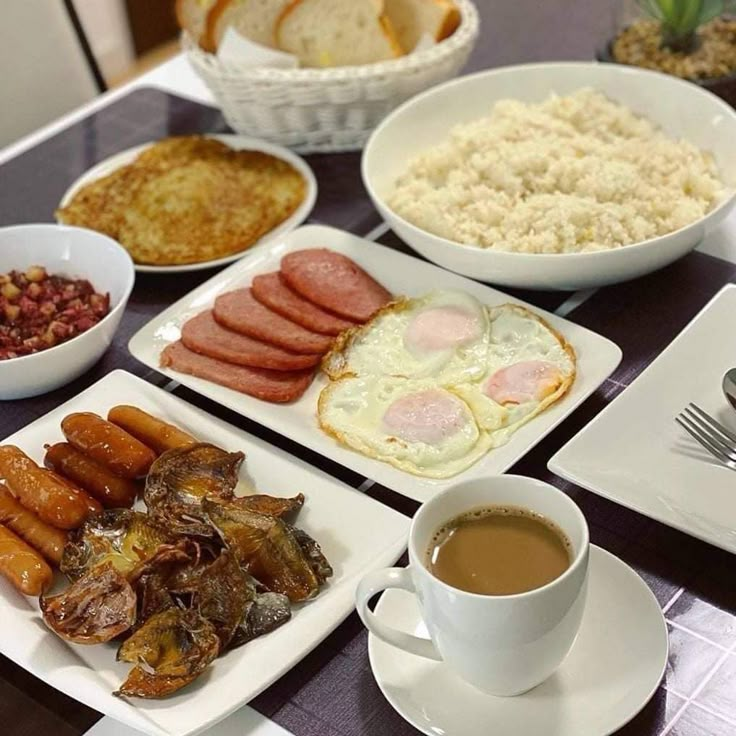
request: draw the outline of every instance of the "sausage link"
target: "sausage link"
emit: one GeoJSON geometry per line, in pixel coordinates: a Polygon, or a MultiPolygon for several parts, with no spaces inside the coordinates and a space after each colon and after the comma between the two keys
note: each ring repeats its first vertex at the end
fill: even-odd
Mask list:
{"type": "Polygon", "coordinates": [[[17,447],[10,445],[0,446],[0,477],[10,492],[28,509],[34,512],[45,522],[61,529],[73,529],[79,527],[95,507],[100,508],[87,494],[61,479],[52,472],[40,467],[17,447]]]}
{"type": "Polygon", "coordinates": [[[3,524],[41,554],[50,562],[58,566],[60,563],[64,547],[67,541],[67,534],[63,531],[49,525],[44,522],[36,515],[22,506],[7,489],[0,487],[0,524],[3,524]]]}
{"type": "Polygon", "coordinates": [[[52,470],[47,469],[47,472],[57,480],[72,490],[81,495],[85,502],[87,507],[87,516],[103,511],[103,508],[99,501],[98,501],[76,485],[69,479],[59,474],[52,470]]]}
{"type": "Polygon", "coordinates": [[[28,596],[38,596],[50,586],[53,576],[52,570],[39,554],[11,531],[0,524],[0,573],[13,584],[18,591],[28,596]]]}
{"type": "Polygon", "coordinates": [[[136,407],[127,405],[119,405],[111,409],[108,414],[108,420],[127,432],[160,455],[168,450],[196,443],[199,441],[177,427],[161,420],[136,407]]]}
{"type": "Polygon", "coordinates": [[[135,481],[117,476],[67,443],[61,442],[48,447],[44,460],[45,467],[68,479],[95,497],[106,507],[123,507],[128,508],[132,506],[138,493],[138,486],[135,481]]]}
{"type": "Polygon", "coordinates": [[[62,422],[62,430],[68,442],[78,450],[121,477],[133,479],[145,476],[156,457],[154,452],[122,429],[92,413],[85,412],[68,415],[62,422]]]}

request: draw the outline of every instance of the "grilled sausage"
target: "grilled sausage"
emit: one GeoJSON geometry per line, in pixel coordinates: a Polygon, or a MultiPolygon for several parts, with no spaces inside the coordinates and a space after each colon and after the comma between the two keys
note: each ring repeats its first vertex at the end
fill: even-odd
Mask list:
{"type": "Polygon", "coordinates": [[[38,596],[50,586],[53,576],[52,570],[39,554],[11,531],[0,524],[0,573],[13,584],[16,589],[27,596],[38,596]]]}
{"type": "Polygon", "coordinates": [[[50,562],[58,566],[60,562],[67,539],[66,533],[45,523],[36,515],[22,506],[7,489],[0,487],[0,522],[40,553],[50,562]]]}
{"type": "Polygon", "coordinates": [[[135,481],[117,476],[67,443],[61,442],[48,447],[44,460],[45,466],[59,475],[71,481],[94,496],[106,507],[132,507],[139,489],[135,481]]]}
{"type": "Polygon", "coordinates": [[[62,422],[62,430],[69,443],[78,450],[116,474],[124,478],[133,479],[145,476],[156,457],[153,451],[121,428],[92,413],[85,412],[68,415],[62,422]]]}
{"type": "Polygon", "coordinates": [[[158,454],[183,446],[196,443],[196,439],[180,429],[159,419],[136,407],[127,405],[119,405],[111,409],[108,414],[108,420],[126,431],[141,442],[152,449],[158,454]]]}
{"type": "Polygon", "coordinates": [[[100,510],[100,506],[85,493],[57,476],[52,472],[40,467],[17,447],[10,445],[0,446],[0,477],[13,495],[18,498],[22,505],[34,512],[45,522],[61,529],[73,529],[79,527],[91,512],[100,510]]]}

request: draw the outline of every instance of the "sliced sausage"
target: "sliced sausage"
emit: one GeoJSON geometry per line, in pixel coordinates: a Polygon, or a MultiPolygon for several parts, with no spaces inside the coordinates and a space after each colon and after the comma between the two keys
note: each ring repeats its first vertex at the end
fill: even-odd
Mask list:
{"type": "Polygon", "coordinates": [[[281,273],[288,286],[310,301],[343,317],[360,322],[365,322],[379,309],[392,299],[392,295],[380,284],[348,257],[327,249],[307,249],[288,254],[281,260],[281,273]]]}
{"type": "Polygon", "coordinates": [[[192,375],[269,402],[282,403],[293,401],[301,397],[311,383],[314,374],[312,370],[285,372],[238,366],[195,353],[187,348],[179,341],[166,347],[161,356],[161,365],[182,373],[192,375]]]}
{"type": "Polygon", "coordinates": [[[40,467],[17,447],[10,445],[0,446],[0,478],[11,493],[26,507],[38,515],[44,522],[65,530],[79,528],[91,511],[100,509],[99,505],[85,493],[56,476],[53,472],[40,467]]]}
{"type": "Polygon", "coordinates": [[[0,573],[13,584],[18,591],[28,596],[38,596],[50,586],[53,576],[52,570],[38,553],[6,527],[0,525],[0,573]]]}
{"type": "Polygon", "coordinates": [[[117,475],[131,479],[145,476],[157,456],[153,451],[131,435],[115,425],[90,412],[79,412],[65,417],[60,426],[68,442],[78,450],[117,475]]]}
{"type": "Polygon", "coordinates": [[[277,370],[299,370],[316,366],[321,360],[321,354],[301,354],[290,352],[276,346],[257,340],[224,327],[215,320],[212,311],[207,311],[187,321],[182,328],[181,340],[188,349],[207,356],[235,364],[277,370]]]}
{"type": "Polygon", "coordinates": [[[136,407],[128,405],[119,405],[111,409],[108,414],[108,420],[123,429],[159,454],[175,448],[197,443],[197,439],[175,426],[161,420],[136,407]]]}
{"type": "Polygon", "coordinates": [[[265,306],[281,315],[306,328],[315,332],[333,336],[339,335],[343,330],[356,326],[355,322],[347,320],[328,312],[305,299],[290,288],[278,272],[256,276],[253,280],[251,287],[253,296],[265,306]]]}
{"type": "Polygon", "coordinates": [[[214,317],[223,326],[250,337],[276,345],[292,352],[303,354],[324,354],[330,347],[332,338],[308,330],[264,306],[253,297],[251,289],[247,288],[225,293],[216,299],[214,309],[214,317]]]}
{"type": "Polygon", "coordinates": [[[94,496],[106,507],[132,507],[140,488],[134,480],[120,477],[79,451],[69,443],[59,442],[47,448],[44,463],[48,469],[71,481],[94,496]]]}

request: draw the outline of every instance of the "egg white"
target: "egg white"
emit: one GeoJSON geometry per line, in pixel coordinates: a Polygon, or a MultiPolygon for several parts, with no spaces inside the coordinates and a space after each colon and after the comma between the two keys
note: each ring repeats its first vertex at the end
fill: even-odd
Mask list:
{"type": "Polygon", "coordinates": [[[490,327],[488,356],[483,376],[479,380],[455,386],[454,391],[465,400],[470,407],[480,427],[489,433],[492,448],[505,444],[517,429],[560,399],[569,389],[575,377],[575,355],[570,345],[543,320],[525,308],[514,305],[503,305],[498,307],[488,308],[490,327]],[[499,404],[483,392],[483,388],[490,377],[500,370],[526,361],[544,361],[557,367],[561,380],[557,389],[541,399],[517,404],[499,404]]]}
{"type": "Polygon", "coordinates": [[[433,380],[412,380],[389,376],[347,376],[329,384],[321,393],[318,408],[319,421],[322,429],[346,445],[368,456],[384,461],[410,473],[432,478],[448,478],[468,468],[487,452],[491,446],[489,434],[480,428],[469,407],[455,394],[438,387],[433,380]],[[428,389],[434,389],[446,393],[461,411],[465,421],[461,429],[450,436],[435,444],[419,441],[407,441],[385,429],[383,419],[389,408],[396,400],[428,389]]]}
{"type": "Polygon", "coordinates": [[[324,359],[323,368],[332,380],[348,375],[392,376],[415,379],[432,378],[438,385],[445,386],[478,379],[483,375],[489,340],[489,319],[484,306],[472,296],[464,292],[446,290],[431,292],[420,298],[399,300],[385,307],[367,324],[341,335],[330,354],[324,359]],[[432,310],[448,308],[472,315],[478,328],[478,336],[461,344],[441,350],[414,350],[408,339],[412,325],[422,314],[431,325],[432,310]]]}

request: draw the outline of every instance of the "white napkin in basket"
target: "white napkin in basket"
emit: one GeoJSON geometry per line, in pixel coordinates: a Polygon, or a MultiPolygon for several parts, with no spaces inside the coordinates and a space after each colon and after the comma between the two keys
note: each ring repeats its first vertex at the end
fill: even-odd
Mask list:
{"type": "MultiPolygon", "coordinates": [[[[220,60],[229,63],[233,63],[252,68],[263,67],[268,68],[295,69],[300,66],[297,56],[253,42],[242,35],[230,25],[226,30],[218,48],[217,55],[220,60]]],[[[436,45],[435,39],[430,34],[424,33],[412,53],[422,51],[436,45]]]]}
{"type": "Polygon", "coordinates": [[[230,26],[226,30],[218,49],[217,54],[218,58],[223,61],[249,67],[265,67],[287,69],[294,69],[299,67],[298,58],[294,55],[258,44],[246,38],[230,26]]]}

